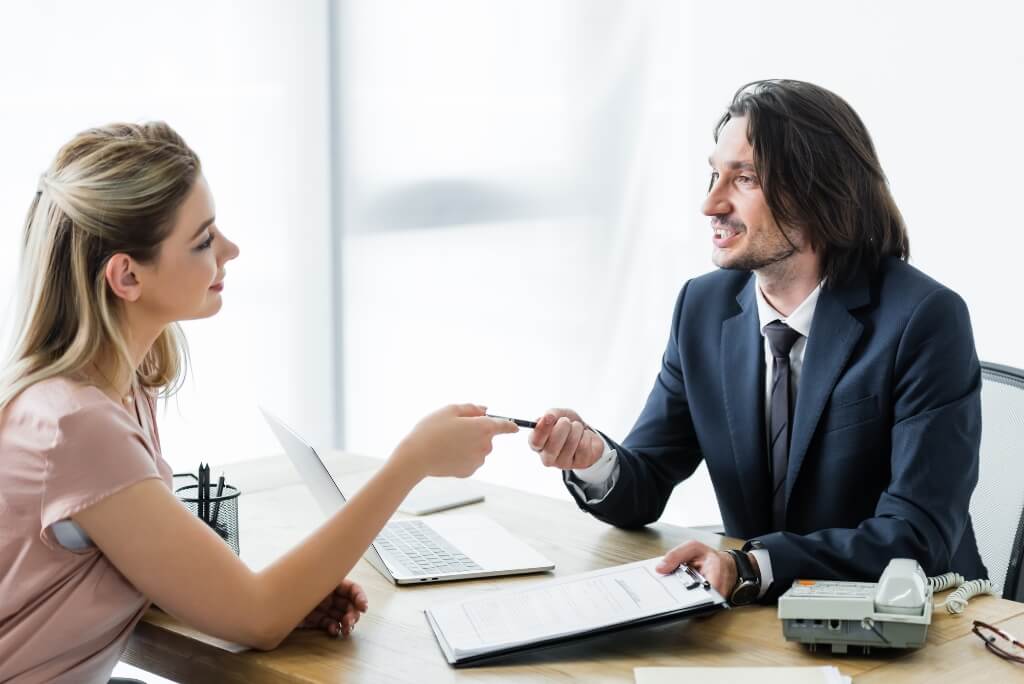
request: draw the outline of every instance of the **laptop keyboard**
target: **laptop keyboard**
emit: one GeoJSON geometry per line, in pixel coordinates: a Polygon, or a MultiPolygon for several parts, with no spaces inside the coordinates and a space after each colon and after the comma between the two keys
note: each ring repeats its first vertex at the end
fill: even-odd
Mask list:
{"type": "Polygon", "coordinates": [[[391,521],[376,539],[375,544],[381,552],[401,563],[414,574],[435,574],[483,570],[483,568],[454,547],[423,522],[416,520],[391,521]]]}

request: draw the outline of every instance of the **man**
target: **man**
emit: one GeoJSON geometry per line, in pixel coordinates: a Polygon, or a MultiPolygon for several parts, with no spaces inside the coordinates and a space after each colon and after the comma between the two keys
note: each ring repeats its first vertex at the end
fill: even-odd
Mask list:
{"type": "Polygon", "coordinates": [[[684,562],[695,566],[734,604],[776,599],[797,578],[876,580],[892,557],[914,557],[930,576],[953,569],[969,577],[985,577],[968,515],[969,500],[977,480],[980,433],[980,371],[966,306],[954,293],[907,264],[910,243],[866,128],[851,107],[834,93],[805,82],[772,79],[742,87],[716,127],[709,192],[701,210],[711,218],[713,261],[721,270],[687,281],[678,298],[662,366],[644,410],[621,445],[592,431],[574,411],[559,409],[545,413],[530,439],[545,465],[562,469],[567,486],[580,507],[614,526],[640,527],[658,519],[674,487],[706,460],[728,535],[748,540],[742,552],[720,552],[692,540],[667,552],[659,569],[668,573],[684,562]]]}

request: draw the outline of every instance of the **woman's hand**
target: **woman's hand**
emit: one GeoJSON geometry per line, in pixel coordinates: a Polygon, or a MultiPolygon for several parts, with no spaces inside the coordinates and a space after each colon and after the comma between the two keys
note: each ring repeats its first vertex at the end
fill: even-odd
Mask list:
{"type": "Polygon", "coordinates": [[[485,407],[472,404],[448,405],[423,418],[403,440],[392,457],[422,477],[431,476],[446,476],[469,477],[483,464],[485,457],[492,451],[492,440],[497,434],[518,432],[518,427],[509,420],[485,417],[485,407]]]}
{"type": "Polygon", "coordinates": [[[298,625],[298,629],[322,629],[334,637],[348,637],[361,616],[368,609],[368,601],[364,590],[356,582],[346,579],[327,597],[298,625]]]}

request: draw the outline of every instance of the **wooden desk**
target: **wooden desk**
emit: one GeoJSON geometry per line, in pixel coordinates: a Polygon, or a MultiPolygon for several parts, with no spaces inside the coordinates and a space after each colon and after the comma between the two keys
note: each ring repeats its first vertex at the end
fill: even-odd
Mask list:
{"type": "MultiPolygon", "coordinates": [[[[954,618],[936,610],[926,648],[909,652],[874,651],[871,656],[811,654],[801,645],[785,642],[774,607],[745,607],[705,618],[628,631],[514,657],[497,664],[458,670],[448,667],[422,614],[432,604],[541,580],[544,575],[466,581],[396,588],[362,560],[351,574],[369,593],[370,608],[349,640],[334,640],[317,631],[297,631],[273,652],[231,653],[202,641],[205,637],[158,610],[151,610],[136,629],[123,658],[133,665],[182,682],[417,682],[633,682],[634,666],[786,666],[835,665],[858,682],[999,682],[1024,679],[1024,667],[992,656],[970,631],[973,618],[1004,625],[1010,632],[1024,636],[1024,604],[988,597],[972,599],[966,617],[954,618]]],[[[685,540],[695,538],[723,549],[734,542],[719,536],[665,524],[630,532],[612,528],[580,512],[573,503],[483,483],[487,501],[457,510],[486,513],[556,562],[555,575],[571,574],[652,557],[685,540]]],[[[226,468],[229,480],[241,486],[240,520],[242,556],[251,567],[259,570],[312,529],[323,518],[289,464],[281,457],[226,468]]],[[[328,465],[339,479],[380,465],[373,459],[331,453],[328,465]]]]}

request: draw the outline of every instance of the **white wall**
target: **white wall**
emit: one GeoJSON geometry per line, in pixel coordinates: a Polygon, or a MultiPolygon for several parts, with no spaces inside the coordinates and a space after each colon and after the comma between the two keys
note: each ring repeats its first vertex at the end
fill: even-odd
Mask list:
{"type": "MultiPolygon", "coordinates": [[[[812,81],[841,94],[858,112],[871,132],[898,204],[908,224],[913,264],[962,295],[970,308],[980,358],[1024,368],[1024,327],[1019,318],[1021,288],[1018,270],[1024,250],[1024,222],[1014,206],[1019,193],[1016,167],[1024,152],[1019,122],[1024,116],[1024,91],[1019,87],[1024,69],[1024,43],[1020,38],[1024,9],[1020,4],[983,0],[979,2],[828,3],[791,1],[766,3],[747,1],[729,4],[728,12],[694,3],[686,37],[690,50],[693,116],[688,133],[694,147],[708,146],[710,126],[738,84],[759,78],[783,76],[812,81]]],[[[691,173],[703,173],[707,165],[694,153],[691,173]]],[[[690,202],[696,205],[704,188],[691,184],[690,202]]]]}

